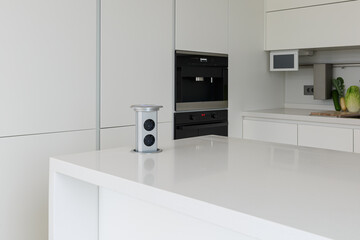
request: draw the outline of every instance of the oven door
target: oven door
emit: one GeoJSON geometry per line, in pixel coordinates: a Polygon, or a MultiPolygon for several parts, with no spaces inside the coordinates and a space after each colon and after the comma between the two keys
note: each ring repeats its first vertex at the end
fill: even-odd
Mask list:
{"type": "Polygon", "coordinates": [[[175,99],[176,97],[176,103],[175,110],[178,111],[200,110],[211,109],[223,109],[228,107],[228,72],[227,68],[223,67],[186,66],[185,66],[177,69],[175,99]]]}
{"type": "Polygon", "coordinates": [[[177,139],[200,136],[209,135],[213,135],[228,136],[228,123],[226,122],[222,122],[218,123],[200,124],[193,125],[179,126],[175,126],[175,131],[174,138],[177,139]]]}

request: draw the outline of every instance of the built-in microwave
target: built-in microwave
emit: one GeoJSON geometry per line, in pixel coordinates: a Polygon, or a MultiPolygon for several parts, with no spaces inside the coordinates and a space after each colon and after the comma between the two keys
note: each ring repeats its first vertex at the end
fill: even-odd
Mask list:
{"type": "Polygon", "coordinates": [[[270,71],[298,71],[299,65],[298,59],[299,57],[299,51],[297,50],[292,50],[288,51],[271,51],[270,54],[270,71]]]}

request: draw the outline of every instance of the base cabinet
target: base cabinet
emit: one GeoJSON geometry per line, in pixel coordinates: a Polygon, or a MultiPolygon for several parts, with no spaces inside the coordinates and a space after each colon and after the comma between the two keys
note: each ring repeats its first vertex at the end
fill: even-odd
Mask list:
{"type": "Polygon", "coordinates": [[[360,153],[360,129],[355,129],[354,132],[354,152],[359,153],[360,153]]]}
{"type": "Polygon", "coordinates": [[[320,148],[335,150],[350,152],[353,152],[353,129],[347,128],[328,127],[324,126],[306,125],[298,124],[298,142],[299,146],[315,147],[320,148]]]}
{"type": "Polygon", "coordinates": [[[265,121],[259,120],[243,120],[243,138],[247,139],[263,141],[286,144],[297,145],[297,124],[265,121]]]}
{"type": "Polygon", "coordinates": [[[48,239],[48,201],[49,157],[57,155],[95,150],[95,130],[83,131],[25,136],[5,138],[0,138],[0,187],[1,191],[0,204],[0,239],[17,240],[44,240],[48,239]]]}
{"type": "Polygon", "coordinates": [[[360,153],[360,129],[350,125],[349,126],[345,126],[338,124],[327,124],[303,122],[292,120],[284,121],[286,120],[279,120],[251,117],[244,117],[243,122],[243,138],[247,139],[270,142],[297,145],[307,147],[312,147],[340,151],[360,153]]]}

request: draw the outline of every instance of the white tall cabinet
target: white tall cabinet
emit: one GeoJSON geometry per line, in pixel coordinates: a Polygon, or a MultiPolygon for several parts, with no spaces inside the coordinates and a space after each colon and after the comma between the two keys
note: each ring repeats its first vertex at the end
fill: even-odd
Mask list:
{"type": "Polygon", "coordinates": [[[0,1],[0,80],[1,84],[0,91],[0,187],[1,191],[0,204],[0,239],[23,240],[48,240],[47,231],[48,167],[49,157],[54,155],[95,150],[96,102],[96,0],[12,0],[10,1],[0,1]]]}
{"type": "Polygon", "coordinates": [[[228,53],[228,27],[229,5],[229,0],[175,0],[176,4],[175,8],[176,12],[175,28],[176,34],[175,48],[178,50],[183,50],[203,52],[228,53]]]}
{"type": "Polygon", "coordinates": [[[121,0],[102,0],[101,11],[101,134],[101,141],[107,143],[112,139],[108,135],[119,135],[118,143],[133,144],[128,134],[117,134],[121,132],[131,133],[117,128],[135,125],[135,112],[129,107],[134,104],[155,104],[164,106],[159,112],[159,122],[169,124],[172,120],[173,104],[174,54],[174,2],[167,0],[121,0]]]}
{"type": "Polygon", "coordinates": [[[67,0],[59,1],[35,0],[31,1],[22,0],[0,1],[0,24],[1,28],[0,35],[1,42],[0,49],[0,79],[1,83],[0,92],[0,108],[2,113],[0,120],[0,137],[17,135],[76,130],[94,128],[95,124],[96,64],[96,0],[67,0]]]}
{"type": "Polygon", "coordinates": [[[146,103],[157,104],[165,106],[159,112],[159,122],[167,122],[171,120],[172,107],[172,98],[173,72],[174,64],[173,1],[165,0],[154,0],[150,1],[144,0],[102,0],[101,13],[101,127],[125,126],[134,124],[135,115],[130,106],[134,104],[146,103]]]}

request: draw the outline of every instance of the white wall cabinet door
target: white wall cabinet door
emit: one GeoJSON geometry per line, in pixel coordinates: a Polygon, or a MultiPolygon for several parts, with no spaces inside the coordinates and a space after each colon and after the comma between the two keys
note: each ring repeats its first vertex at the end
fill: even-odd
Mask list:
{"type": "Polygon", "coordinates": [[[270,142],[297,145],[297,124],[290,123],[276,122],[267,121],[261,120],[249,120],[245,119],[243,122],[243,138],[246,139],[256,140],[270,142]]]}
{"type": "Polygon", "coordinates": [[[293,49],[315,48],[334,47],[355,46],[360,45],[360,28],[355,23],[360,22],[360,1],[347,1],[340,3],[303,8],[294,9],[282,11],[266,13],[266,50],[293,49]],[[342,31],[336,31],[340,29],[342,31]]]}
{"type": "MultiPolygon", "coordinates": [[[[135,147],[135,126],[127,126],[123,127],[111,128],[105,129],[101,129],[100,134],[100,148],[103,149],[120,147],[124,146],[128,146],[132,149],[136,148],[135,147]]],[[[162,145],[169,141],[173,139],[173,124],[169,122],[167,123],[158,123],[158,146],[160,149],[162,145]]]]}
{"type": "Polygon", "coordinates": [[[347,128],[341,128],[330,126],[326,126],[306,125],[298,124],[298,142],[299,146],[315,147],[320,148],[343,151],[353,152],[353,129],[347,128]]]}
{"type": "Polygon", "coordinates": [[[183,50],[203,52],[228,53],[228,26],[229,0],[176,0],[176,13],[175,28],[176,34],[175,48],[178,50],[183,50]]]}
{"type": "Polygon", "coordinates": [[[156,104],[165,106],[159,112],[159,121],[163,122],[172,121],[173,106],[174,52],[174,3],[170,0],[101,0],[101,31],[102,36],[101,43],[101,127],[115,127],[135,124],[135,112],[129,107],[134,104],[156,104]]]}
{"type": "Polygon", "coordinates": [[[354,129],[354,152],[359,153],[360,153],[360,129],[354,129]]]}
{"type": "Polygon", "coordinates": [[[1,191],[0,204],[0,239],[23,240],[44,240],[48,239],[48,189],[49,157],[57,155],[95,150],[95,130],[50,134],[44,134],[18,137],[0,138],[0,187],[1,191]]]}
{"type": "Polygon", "coordinates": [[[275,11],[287,9],[303,7],[306,7],[318,5],[335,3],[340,2],[349,1],[347,0],[265,0],[266,4],[266,11],[275,11]]]}
{"type": "Polygon", "coordinates": [[[30,1],[22,0],[0,1],[0,37],[1,41],[0,50],[0,77],[1,81],[0,94],[0,108],[1,112],[0,125],[0,136],[5,136],[85,129],[95,128],[96,98],[96,0],[63,0],[59,1],[37,0],[30,1]]]}

